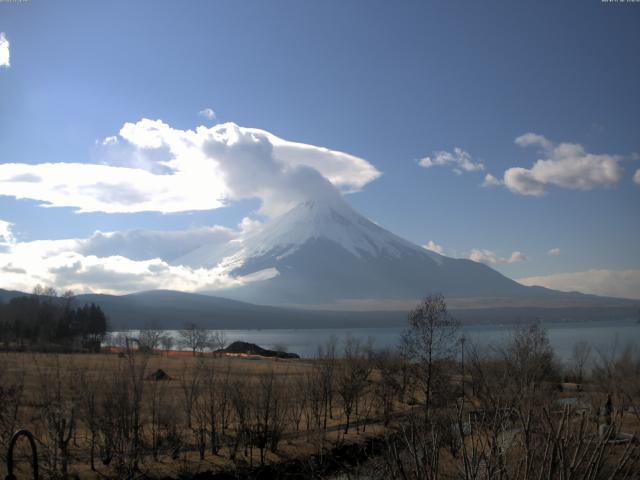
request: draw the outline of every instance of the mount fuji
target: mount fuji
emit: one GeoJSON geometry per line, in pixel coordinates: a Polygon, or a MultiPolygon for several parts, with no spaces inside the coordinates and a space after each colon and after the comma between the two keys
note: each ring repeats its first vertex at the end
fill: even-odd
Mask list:
{"type": "Polygon", "coordinates": [[[323,308],[348,309],[404,309],[426,294],[439,292],[458,305],[474,306],[493,305],[522,306],[522,302],[539,305],[541,301],[572,302],[592,296],[557,292],[543,288],[523,286],[485,265],[471,260],[450,258],[425,249],[395,235],[357,213],[339,194],[328,199],[305,201],[284,214],[271,220],[255,231],[222,247],[205,245],[177,259],[173,263],[197,267],[221,267],[233,277],[252,280],[242,286],[215,293],[229,298],[267,305],[290,305],[323,308]]]}

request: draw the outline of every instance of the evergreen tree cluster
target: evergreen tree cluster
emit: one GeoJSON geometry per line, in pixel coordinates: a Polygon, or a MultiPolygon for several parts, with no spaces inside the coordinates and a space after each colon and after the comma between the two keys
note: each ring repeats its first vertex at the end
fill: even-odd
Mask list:
{"type": "Polygon", "coordinates": [[[107,319],[101,308],[93,303],[75,307],[73,293],[69,292],[59,297],[54,289],[35,288],[34,294],[12,298],[6,303],[0,302],[0,341],[5,349],[26,350],[98,351],[107,330],[107,319]]]}

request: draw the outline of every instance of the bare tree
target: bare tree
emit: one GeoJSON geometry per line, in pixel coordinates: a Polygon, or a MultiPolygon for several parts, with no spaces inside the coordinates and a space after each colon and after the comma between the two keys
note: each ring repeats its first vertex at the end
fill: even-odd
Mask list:
{"type": "Polygon", "coordinates": [[[441,383],[443,378],[442,364],[453,357],[457,341],[458,329],[458,323],[449,316],[444,298],[441,294],[427,296],[409,313],[408,320],[409,326],[403,333],[401,341],[404,354],[415,366],[414,370],[416,379],[421,387],[424,398],[425,410],[427,417],[433,400],[433,388],[436,382],[441,383]]]}
{"type": "Polygon", "coordinates": [[[160,343],[162,347],[162,349],[166,352],[168,352],[172,350],[174,345],[174,338],[169,335],[163,335],[160,339],[160,343]]]}
{"type": "Polygon", "coordinates": [[[306,398],[305,407],[305,413],[307,430],[308,434],[312,428],[320,429],[322,425],[323,415],[326,410],[326,390],[322,375],[316,368],[306,370],[304,376],[305,394],[306,398]]]}
{"type": "Polygon", "coordinates": [[[101,365],[97,372],[88,372],[82,369],[79,374],[80,400],[80,404],[82,415],[81,419],[89,433],[89,446],[90,466],[92,471],[96,471],[95,462],[95,457],[98,434],[99,434],[99,421],[98,417],[99,413],[100,390],[103,380],[104,365],[101,365]]]}
{"type": "Polygon", "coordinates": [[[283,393],[282,383],[272,370],[268,373],[261,375],[250,403],[250,407],[252,438],[259,450],[260,454],[260,463],[264,466],[265,452],[267,448],[275,453],[277,449],[285,424],[286,404],[283,393]]]}
{"type": "Polygon", "coordinates": [[[193,323],[187,323],[181,331],[179,331],[180,345],[192,351],[194,356],[198,353],[203,353],[206,349],[217,350],[224,348],[226,341],[223,331],[213,331],[202,328],[193,323]]]}
{"type": "Polygon", "coordinates": [[[544,383],[553,379],[557,380],[557,373],[559,369],[556,364],[553,350],[550,345],[547,333],[538,321],[526,325],[518,326],[514,330],[510,341],[502,353],[507,365],[510,378],[514,380],[511,385],[515,386],[515,394],[518,399],[525,397],[533,400],[546,392],[544,383]]]}
{"type": "Polygon", "coordinates": [[[4,358],[0,362],[0,446],[5,447],[20,421],[21,415],[20,409],[24,395],[24,371],[16,370],[9,370],[8,363],[4,358]]]}
{"type": "Polygon", "coordinates": [[[377,353],[374,358],[374,365],[379,374],[379,378],[374,387],[374,394],[376,398],[378,410],[382,416],[385,426],[389,425],[393,414],[395,401],[399,399],[399,393],[401,389],[401,374],[402,358],[393,351],[389,350],[384,350],[377,353]]]}
{"type": "Polygon", "coordinates": [[[344,357],[340,365],[337,378],[337,391],[341,398],[346,421],[344,433],[348,434],[353,413],[358,419],[360,400],[369,380],[372,368],[372,364],[367,357],[367,351],[358,339],[350,337],[345,341],[344,353],[344,357]]]}
{"type": "Polygon", "coordinates": [[[546,331],[537,323],[522,325],[515,328],[506,344],[482,349],[472,344],[468,350],[468,364],[471,374],[473,391],[487,408],[497,405],[507,408],[515,407],[525,400],[530,403],[549,403],[553,401],[553,381],[558,381],[557,368],[553,351],[549,343],[546,331]]]}
{"type": "Polygon", "coordinates": [[[288,399],[288,405],[287,410],[289,417],[289,419],[296,432],[299,432],[301,421],[307,406],[306,380],[303,374],[296,373],[291,376],[294,377],[289,380],[288,391],[291,392],[287,395],[288,399]]]}
{"type": "Polygon", "coordinates": [[[230,460],[235,461],[238,449],[242,443],[245,447],[245,456],[249,454],[251,443],[250,412],[251,394],[249,388],[242,382],[236,379],[229,384],[230,400],[234,413],[236,422],[236,434],[229,448],[230,452],[230,460]]]}
{"type": "Polygon", "coordinates": [[[58,472],[58,460],[60,460],[60,473],[64,476],[68,475],[69,452],[69,443],[72,438],[76,424],[78,404],[77,393],[74,388],[75,379],[62,370],[59,356],[55,355],[53,366],[45,365],[38,365],[38,371],[40,391],[39,399],[41,403],[40,407],[42,423],[49,439],[48,444],[51,450],[51,465],[53,472],[58,472]]]}
{"type": "Polygon", "coordinates": [[[576,377],[577,383],[583,383],[585,371],[591,356],[592,350],[591,344],[583,339],[574,344],[572,351],[572,364],[576,377]]]}
{"type": "Polygon", "coordinates": [[[183,405],[185,414],[186,424],[189,429],[192,427],[193,411],[196,400],[200,393],[201,382],[201,378],[203,370],[203,362],[201,360],[196,363],[195,368],[191,368],[183,367],[180,379],[180,387],[182,394],[183,405]]]}
{"type": "Polygon", "coordinates": [[[224,349],[227,343],[226,335],[223,331],[218,330],[214,331],[210,331],[210,336],[208,342],[209,348],[215,352],[224,349]]]}
{"type": "Polygon", "coordinates": [[[640,420],[640,373],[640,348],[636,345],[629,344],[620,350],[614,347],[609,350],[599,351],[593,367],[593,379],[600,387],[602,391],[614,397],[614,402],[626,404],[628,409],[640,420]]]}
{"type": "Polygon", "coordinates": [[[336,362],[337,337],[332,334],[325,344],[318,347],[318,359],[317,366],[323,391],[324,408],[323,427],[325,430],[327,427],[327,419],[332,417],[336,362]]]}
{"type": "Polygon", "coordinates": [[[162,330],[158,329],[155,323],[151,322],[146,324],[144,328],[140,330],[138,338],[140,350],[152,353],[157,349],[160,344],[162,336],[162,330]]]}
{"type": "Polygon", "coordinates": [[[148,357],[147,355],[136,355],[131,349],[126,356],[128,380],[130,385],[131,397],[131,425],[132,439],[130,455],[132,464],[132,471],[138,470],[138,463],[142,450],[142,430],[143,426],[142,405],[148,357]]]}
{"type": "Polygon", "coordinates": [[[227,384],[224,379],[216,370],[213,364],[209,363],[206,367],[203,373],[203,401],[201,407],[201,412],[208,430],[209,441],[212,454],[217,454],[219,449],[219,440],[221,416],[221,405],[223,398],[226,394],[223,390],[227,384]]]}

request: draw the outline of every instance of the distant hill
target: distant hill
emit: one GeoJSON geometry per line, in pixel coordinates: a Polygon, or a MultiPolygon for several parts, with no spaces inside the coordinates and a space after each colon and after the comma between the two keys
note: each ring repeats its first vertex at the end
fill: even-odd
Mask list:
{"type": "MultiPolygon", "coordinates": [[[[352,311],[336,311],[287,308],[259,305],[206,295],[160,290],[119,296],[94,294],[79,295],[76,299],[77,304],[95,303],[101,306],[108,317],[112,329],[136,329],[152,323],[160,328],[177,329],[189,321],[211,329],[326,328],[388,327],[405,325],[407,312],[412,305],[392,310],[352,311]]],[[[450,304],[450,312],[458,320],[468,323],[478,322],[487,323],[515,323],[539,319],[547,321],[611,320],[637,317],[640,302],[589,296],[577,303],[571,303],[571,294],[553,306],[543,307],[526,304],[525,299],[502,303],[488,302],[486,306],[475,302],[468,305],[454,299],[450,304]],[[580,306],[586,299],[592,303],[580,306]]],[[[0,298],[4,301],[25,293],[0,290],[0,298]]]]}
{"type": "Polygon", "coordinates": [[[25,294],[26,293],[17,291],[0,289],[0,301],[2,302],[6,302],[10,300],[12,298],[25,295],[25,294]]]}

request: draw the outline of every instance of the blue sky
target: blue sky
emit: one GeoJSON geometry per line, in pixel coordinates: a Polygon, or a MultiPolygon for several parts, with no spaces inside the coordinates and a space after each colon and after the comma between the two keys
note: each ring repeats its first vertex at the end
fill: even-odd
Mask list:
{"type": "Polygon", "coordinates": [[[338,185],[343,190],[361,190],[346,196],[355,208],[388,229],[422,246],[433,241],[448,255],[483,260],[512,278],[534,277],[552,287],[640,297],[640,185],[632,180],[640,165],[640,64],[636,47],[640,44],[640,3],[602,3],[598,0],[553,2],[202,1],[176,2],[0,1],[0,134],[0,191],[0,253],[4,248],[5,286],[26,286],[13,252],[17,243],[90,237],[96,232],[125,232],[132,229],[171,231],[220,226],[235,230],[244,217],[265,221],[264,196],[247,191],[224,194],[212,187],[226,207],[185,212],[77,213],[74,207],[42,208],[39,198],[16,198],[25,184],[10,180],[27,165],[73,163],[131,166],[132,145],[109,149],[104,144],[108,136],[126,144],[120,133],[127,121],[135,125],[143,119],[160,120],[174,132],[232,122],[242,127],[260,129],[286,140],[322,147],[354,156],[340,159],[343,176],[363,174],[357,158],[381,173],[338,185]],[[493,175],[495,186],[482,187],[486,174],[493,175]],[[199,114],[205,107],[215,111],[215,120],[199,114]],[[2,41],[11,55],[2,66],[2,41]]]}

